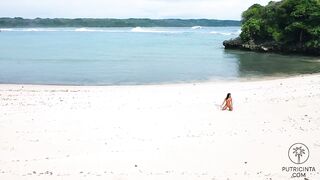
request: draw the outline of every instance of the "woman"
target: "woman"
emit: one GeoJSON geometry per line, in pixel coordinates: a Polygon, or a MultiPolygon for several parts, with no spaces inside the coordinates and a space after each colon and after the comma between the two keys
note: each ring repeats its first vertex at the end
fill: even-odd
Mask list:
{"type": "Polygon", "coordinates": [[[227,110],[228,109],[230,111],[234,110],[233,109],[233,105],[231,95],[231,93],[228,93],[221,106],[222,108],[222,110],[227,110]]]}

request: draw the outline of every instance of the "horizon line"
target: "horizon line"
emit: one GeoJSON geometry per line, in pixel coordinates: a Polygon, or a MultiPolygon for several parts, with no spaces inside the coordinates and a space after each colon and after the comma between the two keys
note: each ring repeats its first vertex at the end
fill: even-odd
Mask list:
{"type": "Polygon", "coordinates": [[[31,20],[38,19],[116,19],[120,20],[135,19],[155,20],[211,20],[228,21],[242,21],[240,20],[228,19],[224,19],[206,18],[156,18],[132,17],[121,18],[109,17],[71,17],[36,17],[32,18],[28,17],[14,16],[16,17],[2,16],[4,17],[0,17],[1,18],[9,18],[16,19],[14,18],[31,19],[31,20]]]}

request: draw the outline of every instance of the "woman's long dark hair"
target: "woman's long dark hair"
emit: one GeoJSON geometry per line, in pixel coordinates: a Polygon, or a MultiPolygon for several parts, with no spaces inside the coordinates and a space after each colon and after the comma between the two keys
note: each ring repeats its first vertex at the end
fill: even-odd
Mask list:
{"type": "Polygon", "coordinates": [[[228,93],[225,99],[226,100],[231,97],[231,93],[228,93]]]}

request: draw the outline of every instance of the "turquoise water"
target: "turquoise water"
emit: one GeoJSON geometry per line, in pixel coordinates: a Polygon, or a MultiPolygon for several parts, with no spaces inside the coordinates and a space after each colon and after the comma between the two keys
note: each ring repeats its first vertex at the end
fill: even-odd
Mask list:
{"type": "Polygon", "coordinates": [[[224,80],[236,79],[250,77],[258,77],[320,72],[320,59],[300,56],[291,56],[224,50],[221,41],[238,36],[240,27],[214,27],[170,28],[138,28],[41,28],[1,29],[0,36],[0,83],[35,84],[58,84],[81,85],[148,84],[224,80]]]}

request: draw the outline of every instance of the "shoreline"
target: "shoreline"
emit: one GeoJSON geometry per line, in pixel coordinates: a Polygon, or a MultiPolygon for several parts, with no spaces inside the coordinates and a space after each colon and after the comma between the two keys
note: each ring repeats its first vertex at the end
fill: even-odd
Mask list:
{"type": "Polygon", "coordinates": [[[36,86],[67,87],[122,87],[143,86],[156,86],[177,85],[184,85],[205,84],[221,84],[226,83],[247,82],[255,82],[266,81],[275,80],[288,79],[300,77],[316,76],[320,75],[320,73],[313,73],[309,74],[305,74],[285,75],[274,76],[252,77],[246,77],[235,79],[221,80],[206,80],[202,81],[184,82],[169,82],[159,83],[139,84],[120,84],[100,85],[82,85],[62,84],[26,84],[20,83],[22,84],[10,83],[5,83],[1,84],[0,82],[0,87],[3,86],[36,86]]]}

